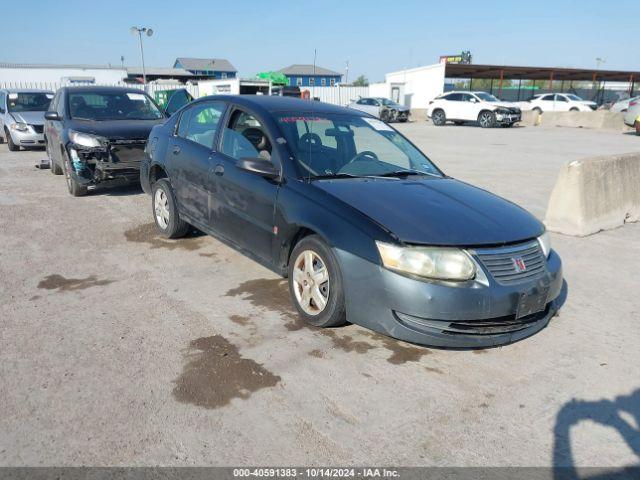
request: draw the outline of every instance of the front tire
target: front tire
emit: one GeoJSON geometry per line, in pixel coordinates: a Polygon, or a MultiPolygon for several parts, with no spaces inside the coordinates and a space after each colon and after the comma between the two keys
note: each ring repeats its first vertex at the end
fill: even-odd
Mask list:
{"type": "Polygon", "coordinates": [[[495,124],[496,121],[494,113],[489,111],[484,111],[480,113],[478,117],[478,121],[479,125],[483,128],[492,128],[495,124]]]}
{"type": "Polygon", "coordinates": [[[437,126],[441,126],[445,125],[446,121],[446,115],[443,109],[437,109],[432,112],[431,120],[432,119],[433,124],[437,126]]]}
{"type": "Polygon", "coordinates": [[[60,167],[55,161],[51,152],[50,145],[48,140],[47,139],[45,144],[47,156],[49,160],[50,168],[52,174],[55,175],[62,175],[63,173],[62,169],[60,167]]]}
{"type": "Polygon", "coordinates": [[[294,248],[290,258],[288,273],[288,278],[290,291],[293,302],[301,318],[306,322],[314,326],[323,328],[341,325],[346,322],[346,315],[344,293],[341,274],[337,259],[327,244],[317,235],[311,235],[303,238],[294,248]]]}
{"type": "Polygon", "coordinates": [[[73,177],[71,174],[71,166],[69,162],[66,162],[64,168],[64,173],[69,193],[75,197],[79,197],[84,196],[88,193],[88,189],[84,186],[79,184],[73,177]]]}
{"type": "Polygon", "coordinates": [[[185,236],[189,229],[189,224],[180,218],[174,193],[170,183],[166,178],[159,180],[152,185],[152,212],[157,231],[165,238],[174,239],[185,236]]]}
{"type": "Polygon", "coordinates": [[[6,128],[5,130],[5,134],[8,146],[8,149],[13,152],[17,151],[21,148],[20,147],[14,143],[12,138],[8,130],[6,128]]]}
{"type": "Polygon", "coordinates": [[[573,107],[568,111],[575,112],[579,111],[579,109],[575,107],[573,107]]]}

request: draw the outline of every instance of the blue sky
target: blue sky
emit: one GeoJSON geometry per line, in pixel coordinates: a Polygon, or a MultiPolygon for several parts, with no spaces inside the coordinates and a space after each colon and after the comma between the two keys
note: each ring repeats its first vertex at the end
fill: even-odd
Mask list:
{"type": "Polygon", "coordinates": [[[137,41],[128,31],[131,25],[151,26],[156,34],[145,42],[146,64],[152,66],[171,66],[177,56],[228,58],[245,77],[260,71],[278,69],[293,63],[313,63],[313,49],[317,48],[317,64],[343,72],[346,59],[350,61],[350,79],[362,73],[373,81],[383,79],[385,72],[437,62],[439,55],[471,50],[476,63],[595,68],[597,56],[606,59],[603,68],[640,70],[640,0],[527,1],[441,2],[421,1],[302,0],[164,1],[23,0],[3,2],[0,62],[120,64],[120,55],[125,55],[125,65],[141,65],[137,41]]]}

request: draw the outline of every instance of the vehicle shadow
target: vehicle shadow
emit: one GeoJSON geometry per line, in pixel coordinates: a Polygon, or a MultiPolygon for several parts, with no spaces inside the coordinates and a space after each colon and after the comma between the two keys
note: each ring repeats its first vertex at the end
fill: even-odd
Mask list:
{"type": "Polygon", "coordinates": [[[117,185],[111,186],[99,187],[92,191],[93,195],[120,196],[124,196],[137,195],[144,193],[139,183],[129,183],[127,184],[117,185]]]}
{"type": "MultiPolygon", "coordinates": [[[[606,399],[595,401],[588,401],[573,399],[562,407],[557,415],[554,430],[553,456],[554,480],[574,480],[583,479],[594,480],[640,478],[640,388],[628,395],[619,396],[612,400],[606,399]],[[615,429],[639,460],[639,464],[617,469],[589,468],[579,468],[575,466],[574,454],[571,443],[571,429],[583,421],[592,422],[615,429]]],[[[598,461],[595,457],[594,462],[598,461]]]]}

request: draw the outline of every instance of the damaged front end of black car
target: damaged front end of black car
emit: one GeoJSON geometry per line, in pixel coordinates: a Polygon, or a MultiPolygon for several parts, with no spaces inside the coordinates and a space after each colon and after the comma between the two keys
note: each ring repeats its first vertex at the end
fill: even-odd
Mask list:
{"type": "Polygon", "coordinates": [[[82,187],[89,189],[101,183],[125,183],[138,181],[140,165],[146,142],[146,138],[132,139],[110,139],[103,137],[91,135],[81,132],[69,131],[69,142],[66,147],[68,158],[67,173],[71,180],[75,181],[82,187]]]}

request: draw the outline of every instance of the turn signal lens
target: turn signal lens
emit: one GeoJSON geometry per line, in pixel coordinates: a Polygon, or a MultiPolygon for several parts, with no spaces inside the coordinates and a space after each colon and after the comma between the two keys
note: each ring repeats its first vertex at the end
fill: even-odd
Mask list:
{"type": "Polygon", "coordinates": [[[383,265],[387,268],[405,273],[433,279],[461,281],[472,279],[475,275],[475,264],[464,250],[445,247],[421,247],[417,246],[405,247],[380,242],[376,242],[383,265]]]}

